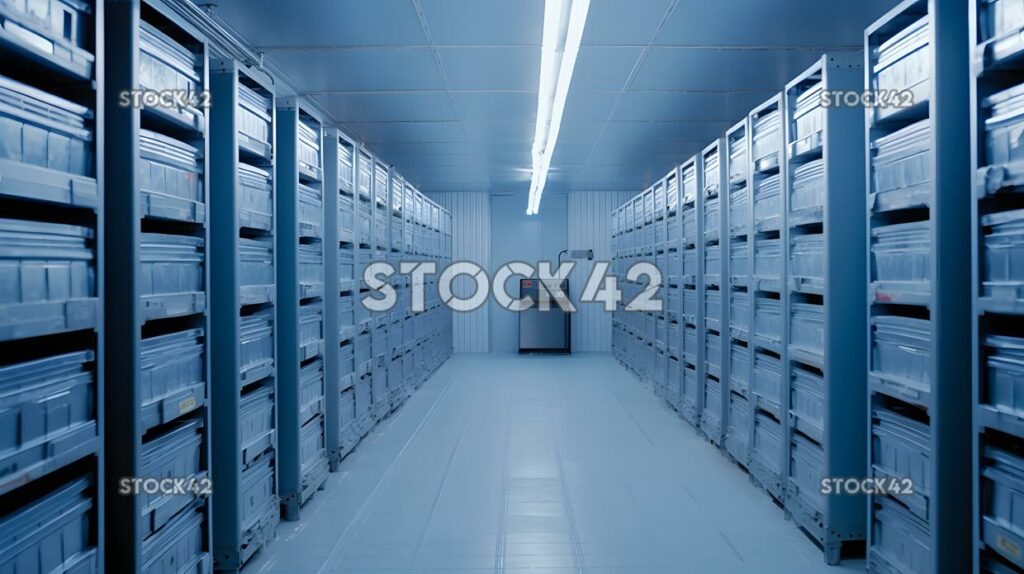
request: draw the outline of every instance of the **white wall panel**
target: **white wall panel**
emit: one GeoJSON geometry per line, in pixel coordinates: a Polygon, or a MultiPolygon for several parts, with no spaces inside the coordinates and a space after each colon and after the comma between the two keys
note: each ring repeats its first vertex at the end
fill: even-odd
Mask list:
{"type": "MultiPolygon", "coordinates": [[[[490,197],[487,192],[452,192],[428,194],[431,198],[450,211],[453,223],[453,261],[465,260],[476,263],[485,269],[490,270],[491,234],[491,220],[490,197]]],[[[489,317],[487,305],[480,309],[466,313],[454,313],[453,324],[454,352],[489,352],[489,317]]],[[[453,286],[453,292],[458,296],[468,296],[472,294],[474,287],[472,280],[466,277],[458,277],[453,286]]]]}

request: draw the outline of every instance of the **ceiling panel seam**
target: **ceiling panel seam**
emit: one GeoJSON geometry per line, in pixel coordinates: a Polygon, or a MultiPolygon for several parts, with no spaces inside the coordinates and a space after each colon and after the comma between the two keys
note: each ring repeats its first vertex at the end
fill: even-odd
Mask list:
{"type": "MultiPolygon", "coordinates": [[[[449,101],[455,116],[461,120],[462,116],[455,99],[454,95],[451,91],[451,85],[439,51],[435,46],[428,22],[420,0],[410,0],[419,20],[423,32],[430,48],[431,53],[435,61],[442,83],[446,90],[449,101]]],[[[467,139],[469,135],[464,125],[460,124],[463,133],[467,139]]]]}

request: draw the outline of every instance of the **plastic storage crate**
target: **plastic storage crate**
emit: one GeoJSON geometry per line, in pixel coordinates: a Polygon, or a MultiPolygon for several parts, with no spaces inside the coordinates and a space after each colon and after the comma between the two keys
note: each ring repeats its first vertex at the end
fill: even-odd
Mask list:
{"type": "Polygon", "coordinates": [[[721,432],[721,425],[722,391],[720,381],[713,377],[707,377],[705,381],[704,392],[704,406],[701,416],[701,427],[707,434],[716,439],[721,432]]]}
{"type": "Polygon", "coordinates": [[[322,417],[318,417],[307,422],[300,430],[300,461],[304,494],[307,498],[312,491],[323,483],[328,471],[327,466],[326,438],[324,434],[324,423],[322,417]]]}
{"type": "Polygon", "coordinates": [[[140,237],[140,253],[139,288],[146,318],[171,317],[198,312],[205,309],[205,239],[198,237],[150,233],[142,233],[140,237]]]}
{"type": "Polygon", "coordinates": [[[1016,0],[988,0],[980,4],[979,16],[982,40],[987,40],[999,37],[1009,32],[1017,32],[1024,24],[1024,5],[1016,0]]]}
{"type": "Polygon", "coordinates": [[[745,181],[748,169],[747,162],[748,161],[746,139],[745,135],[739,138],[730,140],[728,144],[729,152],[729,182],[738,182],[745,181]]]}
{"type": "Polygon", "coordinates": [[[809,303],[793,302],[791,310],[791,328],[790,333],[791,345],[803,351],[822,356],[824,352],[825,337],[824,320],[824,309],[822,305],[809,303]]]}
{"type": "Polygon", "coordinates": [[[139,163],[137,171],[141,196],[141,211],[147,217],[190,222],[205,222],[207,209],[200,150],[192,146],[156,132],[139,129],[139,163]]]}
{"type": "Polygon", "coordinates": [[[319,358],[299,368],[299,416],[300,424],[304,424],[313,418],[323,413],[325,393],[324,380],[324,364],[319,358]]]}
{"type": "Polygon", "coordinates": [[[92,351],[79,351],[11,365],[0,367],[0,424],[8,431],[0,435],[0,483],[4,490],[19,485],[25,476],[30,476],[48,467],[70,462],[69,456],[76,456],[96,450],[97,436],[95,376],[91,366],[95,356],[92,351]]]}
{"type": "Polygon", "coordinates": [[[928,320],[897,316],[877,316],[872,319],[872,358],[871,367],[874,374],[882,375],[888,378],[914,383],[918,386],[930,387],[931,375],[931,326],[928,320]]]}
{"type": "Polygon", "coordinates": [[[95,159],[93,153],[94,140],[90,125],[94,117],[92,111],[87,108],[0,75],[0,101],[5,102],[0,114],[0,139],[4,144],[0,151],[0,158],[65,174],[92,176],[95,169],[95,159]]]}
{"type": "Polygon", "coordinates": [[[297,162],[299,171],[307,176],[319,181],[322,175],[320,155],[321,143],[321,134],[318,126],[313,128],[304,121],[298,121],[297,126],[297,162]]]}
{"type": "Polygon", "coordinates": [[[708,366],[708,370],[713,376],[718,376],[721,364],[721,335],[708,331],[705,337],[705,361],[708,366]]]}
{"type": "Polygon", "coordinates": [[[749,274],[750,270],[749,267],[750,247],[748,243],[744,241],[733,241],[730,246],[730,272],[733,277],[743,277],[749,274]]]}
{"type": "Polygon", "coordinates": [[[764,279],[780,279],[782,275],[782,245],[780,239],[777,238],[773,239],[756,239],[755,244],[754,273],[756,277],[764,279]]]}
{"type": "Polygon", "coordinates": [[[181,513],[154,535],[144,540],[142,546],[142,572],[149,574],[168,574],[209,572],[211,568],[209,554],[203,551],[204,541],[204,516],[199,512],[191,510],[181,513]]]}
{"type": "Polygon", "coordinates": [[[706,278],[710,276],[717,279],[720,275],[721,271],[721,245],[707,245],[705,248],[705,276],[706,278]]]}
{"type": "Polygon", "coordinates": [[[683,313],[689,323],[695,324],[697,315],[697,291],[694,289],[687,289],[683,288],[683,313]]]}
{"type": "MultiPolygon", "coordinates": [[[[931,72],[930,33],[929,18],[925,16],[897,33],[876,48],[875,61],[872,71],[871,88],[875,90],[899,91],[906,90],[914,94],[914,102],[923,102],[928,101],[931,72]]],[[[895,108],[876,108],[873,113],[877,120],[899,110],[895,108]]]]}
{"type": "Polygon", "coordinates": [[[788,496],[798,496],[803,503],[818,513],[823,514],[825,510],[825,495],[821,493],[822,479],[824,478],[825,466],[824,453],[821,447],[798,434],[793,434],[790,444],[789,474],[790,478],[788,496]]]}
{"type": "Polygon", "coordinates": [[[241,82],[238,86],[238,98],[237,119],[239,144],[242,149],[264,159],[270,159],[272,152],[272,134],[271,127],[272,99],[264,96],[241,82]]]}
{"type": "Polygon", "coordinates": [[[877,406],[872,412],[871,443],[871,463],[874,477],[902,479],[909,478],[913,484],[913,494],[900,497],[901,502],[922,519],[928,520],[928,496],[932,481],[930,470],[931,448],[930,430],[927,424],[902,415],[898,412],[877,406]]]}
{"type": "Polygon", "coordinates": [[[697,331],[695,325],[686,325],[684,329],[684,347],[683,354],[686,361],[693,365],[696,365],[697,349],[697,331]]]}
{"type": "Polygon", "coordinates": [[[356,423],[355,408],[355,391],[353,387],[341,392],[339,403],[339,426],[342,433],[351,432],[351,427],[356,423]]]}
{"type": "Polygon", "coordinates": [[[242,304],[255,304],[268,302],[272,300],[275,280],[273,245],[273,239],[268,237],[261,238],[240,238],[238,251],[240,296],[242,304]]]}
{"type": "Polygon", "coordinates": [[[872,228],[872,280],[887,284],[898,283],[914,291],[928,291],[931,274],[931,260],[932,242],[930,221],[917,221],[872,228]]]}
{"type": "Polygon", "coordinates": [[[299,306],[299,343],[300,351],[299,355],[300,361],[306,361],[318,355],[323,347],[323,311],[320,303],[299,306]]]}
{"type": "Polygon", "coordinates": [[[324,273],[323,248],[321,243],[310,243],[297,245],[298,263],[298,276],[299,296],[304,299],[323,295],[324,273]]]}
{"type": "Polygon", "coordinates": [[[780,411],[782,395],[782,366],[780,358],[765,353],[755,352],[754,357],[753,377],[751,391],[755,399],[755,405],[777,416],[781,415],[780,411]]]}
{"type": "Polygon", "coordinates": [[[748,393],[748,384],[749,348],[746,346],[736,341],[731,341],[730,346],[730,377],[731,389],[736,391],[746,396],[748,393]]]}
{"type": "Polygon", "coordinates": [[[2,9],[4,24],[0,29],[0,41],[16,50],[32,55],[36,59],[45,61],[82,79],[92,78],[95,56],[85,48],[88,39],[87,26],[90,10],[89,5],[71,0],[37,0],[33,2],[5,2],[2,9]]]}
{"type": "Polygon", "coordinates": [[[240,338],[240,349],[241,381],[243,385],[255,382],[272,374],[274,357],[273,318],[272,314],[267,312],[241,317],[239,330],[240,338]]]}
{"type": "Polygon", "coordinates": [[[698,271],[697,258],[697,251],[694,249],[690,249],[682,251],[683,272],[684,276],[695,277],[698,271]]]}
{"type": "Polygon", "coordinates": [[[706,199],[704,203],[704,237],[705,241],[716,241],[719,237],[720,212],[719,207],[720,202],[718,196],[706,199]]]}
{"type": "Polygon", "coordinates": [[[708,289],[704,291],[705,297],[705,313],[706,319],[709,323],[709,328],[720,328],[722,312],[722,294],[720,290],[708,289]]]}
{"type": "Polygon", "coordinates": [[[756,231],[768,231],[780,229],[782,209],[782,192],[781,177],[778,173],[760,181],[755,187],[753,212],[756,231]]]}
{"type": "Polygon", "coordinates": [[[95,259],[92,247],[93,231],[88,228],[69,225],[9,219],[0,219],[0,340],[10,339],[92,327],[96,321],[95,259]]]}
{"type": "Polygon", "coordinates": [[[825,181],[825,161],[820,159],[805,164],[793,170],[792,190],[789,197],[789,210],[791,214],[791,220],[795,223],[810,223],[822,221],[824,214],[826,186],[825,181]]]}
{"type": "Polygon", "coordinates": [[[742,464],[746,464],[746,458],[749,428],[750,407],[747,399],[735,393],[729,393],[729,405],[728,426],[725,439],[727,450],[742,464]]]}
{"type": "Polygon", "coordinates": [[[1024,515],[1021,504],[1024,499],[1024,461],[1021,457],[1010,452],[993,446],[986,446],[984,452],[981,472],[982,538],[990,548],[1019,567],[1024,565],[1024,558],[1018,553],[1014,553],[1011,549],[1020,548],[1024,540],[1024,515]]]}
{"type": "Polygon", "coordinates": [[[878,139],[871,144],[872,150],[871,162],[873,185],[871,205],[875,212],[929,205],[932,185],[931,131],[930,120],[926,119],[878,139]]]}
{"type": "Polygon", "coordinates": [[[754,330],[757,336],[768,340],[777,342],[782,340],[782,311],[781,300],[765,297],[754,297],[754,304],[755,313],[754,318],[754,330]]]}
{"type": "Polygon", "coordinates": [[[753,136],[751,143],[753,160],[757,162],[779,152],[782,147],[782,126],[781,115],[778,110],[773,110],[754,119],[752,123],[752,130],[753,136]]]}
{"type": "MultiPolygon", "coordinates": [[[[199,420],[191,420],[142,445],[142,477],[157,479],[201,479],[203,454],[203,427],[199,420]]],[[[165,525],[173,516],[191,504],[195,498],[192,493],[184,494],[155,493],[143,495],[143,514],[148,535],[155,532],[165,525]]]]}
{"type": "Polygon", "coordinates": [[[272,465],[273,457],[267,456],[242,471],[240,499],[241,524],[243,533],[251,532],[258,529],[269,521],[276,523],[277,516],[280,511],[278,507],[279,503],[276,493],[274,470],[272,465]]]}
{"type": "Polygon", "coordinates": [[[240,430],[239,439],[242,455],[242,461],[244,465],[248,465],[275,446],[275,426],[274,400],[271,388],[264,386],[242,396],[239,406],[239,422],[240,430]]]}
{"type": "MultiPolygon", "coordinates": [[[[144,20],[139,21],[139,88],[156,91],[181,90],[197,95],[203,91],[201,72],[203,64],[202,55],[194,53],[178,43],[144,20]]],[[[157,114],[176,123],[198,131],[205,131],[204,112],[194,106],[190,105],[185,107],[178,106],[173,108],[162,106],[146,108],[147,112],[157,114]]]]}
{"type": "Polygon", "coordinates": [[[925,574],[935,571],[931,562],[932,554],[928,524],[912,514],[898,502],[883,496],[872,497],[874,509],[871,527],[873,543],[870,548],[868,558],[868,567],[871,571],[916,574],[925,574]]]}
{"type": "Polygon", "coordinates": [[[730,322],[732,326],[745,330],[749,329],[749,322],[750,296],[749,292],[736,290],[730,291],[730,322]]]}
{"type": "Polygon", "coordinates": [[[792,120],[794,141],[799,141],[811,138],[824,129],[824,117],[821,105],[821,97],[823,90],[823,83],[819,82],[806,88],[797,98],[792,120]]]}
{"type": "Polygon", "coordinates": [[[298,184],[299,198],[299,235],[303,237],[322,238],[323,234],[323,199],[321,191],[312,187],[302,184],[298,184]]]}
{"type": "Polygon", "coordinates": [[[682,215],[682,227],[683,241],[684,245],[695,245],[697,237],[697,229],[696,210],[692,208],[684,208],[682,215]]]}
{"type": "Polygon", "coordinates": [[[339,209],[338,217],[339,233],[339,240],[352,243],[355,237],[354,216],[355,218],[353,197],[342,194],[338,197],[339,209]]]}
{"type": "Polygon", "coordinates": [[[984,99],[982,103],[989,117],[985,119],[985,126],[986,164],[993,165],[1000,165],[1019,160],[1024,158],[1019,148],[1019,140],[1024,127],[1024,90],[1020,84],[1009,89],[994,94],[984,99]]]}
{"type": "Polygon", "coordinates": [[[239,161],[237,174],[238,190],[238,219],[241,227],[268,231],[272,229],[274,209],[273,186],[270,173],[262,169],[243,163],[239,161]]]}
{"type": "Polygon", "coordinates": [[[1024,299],[1024,210],[1013,210],[984,216],[981,221],[985,230],[984,241],[984,255],[983,276],[984,294],[998,299],[1013,300],[1024,299]]]}
{"type": "Polygon", "coordinates": [[[140,376],[142,396],[141,412],[143,429],[148,429],[170,421],[203,405],[207,399],[204,351],[205,330],[198,328],[164,335],[142,339],[140,351],[140,376]]]}
{"type": "Polygon", "coordinates": [[[0,520],[0,571],[11,573],[44,573],[67,572],[89,574],[101,572],[103,566],[97,563],[97,549],[91,545],[91,539],[95,536],[90,515],[95,512],[93,498],[90,492],[95,487],[91,478],[82,476],[34,501],[25,501],[21,507],[0,520]]]}
{"type": "Polygon", "coordinates": [[[985,339],[985,377],[983,383],[982,400],[984,404],[1000,411],[1024,418],[1024,339],[1016,337],[991,335],[985,339]]]}
{"type": "Polygon", "coordinates": [[[782,429],[779,423],[761,412],[756,412],[754,418],[754,442],[751,456],[773,474],[781,475],[782,429]]]}
{"type": "Polygon", "coordinates": [[[793,428],[819,443],[823,442],[825,407],[824,402],[825,384],[821,375],[809,370],[794,366],[792,370],[792,378],[790,386],[790,413],[793,428]]]}

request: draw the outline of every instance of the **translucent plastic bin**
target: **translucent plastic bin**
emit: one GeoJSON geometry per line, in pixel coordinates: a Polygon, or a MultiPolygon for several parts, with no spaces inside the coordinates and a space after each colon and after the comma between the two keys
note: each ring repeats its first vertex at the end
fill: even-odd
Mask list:
{"type": "Polygon", "coordinates": [[[707,289],[705,292],[705,308],[706,318],[709,320],[721,321],[722,313],[721,292],[713,289],[707,289]]]}
{"type": "Polygon", "coordinates": [[[766,279],[777,279],[781,278],[782,272],[782,248],[781,239],[776,238],[772,239],[757,239],[755,242],[755,251],[754,274],[756,277],[766,279]]]}
{"type": "Polygon", "coordinates": [[[355,363],[358,368],[371,360],[371,348],[372,342],[370,334],[361,334],[356,337],[355,352],[355,363]]]}
{"type": "Polygon", "coordinates": [[[185,331],[142,339],[140,354],[140,372],[142,396],[142,428],[147,429],[172,420],[203,405],[207,397],[204,354],[204,342],[205,334],[203,329],[190,329],[185,331]]]}
{"type": "Polygon", "coordinates": [[[342,392],[339,401],[339,426],[342,431],[349,430],[349,427],[354,424],[356,420],[355,415],[355,390],[351,388],[342,392]]]}
{"type": "Polygon", "coordinates": [[[772,411],[777,414],[781,405],[782,393],[782,365],[780,359],[772,355],[756,352],[754,356],[754,366],[752,388],[753,395],[758,398],[758,406],[772,411]]]}
{"type": "Polygon", "coordinates": [[[97,564],[97,551],[91,541],[97,533],[93,531],[91,515],[96,511],[91,491],[95,487],[90,476],[76,479],[33,501],[20,501],[20,507],[0,520],[0,571],[13,574],[28,573],[49,573],[66,572],[88,574],[102,572],[102,565],[97,564]]]}
{"type": "Polygon", "coordinates": [[[273,254],[273,240],[269,238],[239,238],[239,282],[241,287],[253,287],[274,285],[275,281],[273,254]]]}
{"type": "Polygon", "coordinates": [[[239,225],[243,227],[268,231],[272,229],[274,209],[273,187],[270,173],[259,168],[240,162],[237,175],[238,185],[237,197],[239,225]]]}
{"type": "Polygon", "coordinates": [[[745,181],[748,169],[747,162],[747,153],[746,136],[741,137],[729,141],[729,180],[732,182],[745,181]]]}
{"type": "Polygon", "coordinates": [[[697,291],[694,289],[683,289],[683,314],[689,316],[695,320],[697,313],[697,291]]]}
{"type": "Polygon", "coordinates": [[[877,316],[872,319],[872,371],[887,377],[915,383],[919,386],[930,387],[931,377],[931,328],[928,320],[898,316],[877,316]]]}
{"type": "Polygon", "coordinates": [[[303,237],[321,238],[323,235],[323,199],[321,191],[306,185],[298,184],[299,198],[299,234],[303,237]]]}
{"type": "Polygon", "coordinates": [[[239,443],[241,448],[243,464],[247,465],[274,446],[275,424],[274,399],[270,388],[265,386],[242,396],[239,405],[239,443]]]}
{"type": "Polygon", "coordinates": [[[695,327],[691,325],[686,325],[684,332],[684,357],[692,364],[696,364],[697,348],[697,332],[695,327]]]}
{"type": "Polygon", "coordinates": [[[731,232],[735,236],[746,235],[749,230],[749,189],[745,186],[730,192],[730,203],[729,220],[731,232]]]}
{"type": "Polygon", "coordinates": [[[352,146],[346,143],[338,143],[339,178],[342,189],[350,195],[354,192],[353,183],[354,185],[354,159],[352,146]]]}
{"type": "Polygon", "coordinates": [[[914,488],[913,495],[901,496],[901,501],[921,518],[928,519],[928,496],[932,481],[931,471],[930,430],[927,424],[907,417],[895,411],[879,407],[872,411],[872,423],[871,462],[874,476],[902,479],[907,478],[912,480],[914,488]]]}
{"type": "Polygon", "coordinates": [[[752,123],[752,129],[753,137],[751,146],[754,161],[759,161],[773,154],[777,154],[782,149],[782,126],[781,115],[778,110],[773,110],[754,119],[752,123]]]}
{"type": "Polygon", "coordinates": [[[929,119],[925,119],[874,141],[871,146],[873,151],[871,160],[873,184],[873,211],[880,212],[895,209],[929,205],[932,186],[931,128],[929,119]]]}
{"type": "Polygon", "coordinates": [[[90,5],[70,0],[36,0],[32,2],[4,2],[3,9],[4,26],[0,27],[0,39],[37,58],[55,65],[82,79],[92,78],[95,58],[86,47],[91,34],[88,28],[91,9],[90,5]]]}
{"type": "Polygon", "coordinates": [[[986,368],[983,386],[983,403],[1000,411],[1024,418],[1024,339],[1016,337],[990,335],[985,340],[986,357],[985,362],[986,368]]]}
{"type": "Polygon", "coordinates": [[[91,127],[94,113],[87,108],[0,75],[0,100],[5,104],[0,112],[0,160],[7,160],[69,174],[94,177],[95,168],[94,149],[94,136],[91,127]]]}
{"type": "Polygon", "coordinates": [[[306,360],[318,353],[323,339],[323,313],[322,306],[318,303],[300,306],[299,311],[299,345],[301,349],[308,349],[309,351],[300,354],[302,360],[306,360]]]}
{"type": "Polygon", "coordinates": [[[717,373],[721,364],[721,336],[713,332],[707,332],[705,338],[705,360],[713,374],[717,373]]]}
{"type": "Polygon", "coordinates": [[[790,409],[795,428],[806,435],[820,442],[823,438],[825,415],[824,395],[825,390],[823,377],[815,372],[794,366],[792,370],[792,377],[790,391],[790,409]]]}
{"type": "MultiPolygon", "coordinates": [[[[199,478],[203,471],[201,467],[203,458],[202,446],[203,442],[203,428],[200,421],[193,420],[178,426],[166,433],[142,445],[142,468],[141,477],[150,478],[199,478]]],[[[173,516],[190,504],[194,499],[193,494],[175,495],[162,493],[142,494],[143,514],[146,520],[146,527],[148,533],[156,532],[173,516]]]]}
{"type": "Polygon", "coordinates": [[[278,498],[276,493],[273,461],[273,457],[267,456],[242,471],[240,494],[241,527],[243,532],[253,529],[265,521],[269,514],[278,512],[278,498]]]}
{"type": "Polygon", "coordinates": [[[915,290],[927,290],[931,275],[931,254],[932,246],[930,221],[919,221],[873,228],[872,233],[872,280],[884,283],[910,283],[919,285],[915,290]]]}
{"type": "Polygon", "coordinates": [[[782,206],[781,183],[781,176],[776,174],[765,178],[756,185],[754,197],[754,215],[755,227],[759,231],[779,230],[781,223],[782,206]]]}
{"type": "Polygon", "coordinates": [[[730,351],[730,379],[732,387],[746,394],[748,387],[749,347],[732,340],[730,351]]]}
{"type": "Polygon", "coordinates": [[[697,261],[697,250],[692,249],[682,251],[683,273],[685,275],[695,276],[698,270],[697,261]]]}
{"type": "Polygon", "coordinates": [[[750,272],[749,264],[750,248],[747,242],[734,240],[730,247],[730,274],[733,276],[747,276],[750,272]]]}
{"type": "MultiPolygon", "coordinates": [[[[742,450],[746,449],[750,420],[750,409],[748,399],[734,393],[729,393],[729,413],[727,435],[727,446],[733,455],[737,456],[736,447],[742,450]]],[[[740,462],[745,463],[746,461],[741,459],[740,462]]]]}
{"type": "Polygon", "coordinates": [[[300,451],[301,471],[303,476],[304,488],[313,488],[319,485],[326,476],[327,467],[326,438],[324,434],[324,425],[322,417],[319,416],[309,421],[300,429],[300,451]]]}
{"type": "Polygon", "coordinates": [[[200,151],[192,146],[156,132],[139,129],[139,157],[138,173],[142,213],[149,217],[190,222],[206,222],[206,201],[200,151]]]}
{"type": "Polygon", "coordinates": [[[682,231],[684,244],[691,245],[696,244],[697,234],[696,210],[691,208],[687,208],[683,210],[682,219],[682,231]]]}
{"type": "Polygon", "coordinates": [[[989,547],[1018,566],[1024,562],[1024,557],[1012,552],[1011,548],[1019,548],[1024,539],[1024,516],[1021,505],[1024,500],[1024,460],[1009,451],[992,446],[986,446],[984,453],[981,472],[982,480],[981,488],[982,496],[982,538],[989,547]]]}
{"type": "Polygon", "coordinates": [[[352,196],[343,195],[339,195],[339,211],[338,218],[340,239],[344,241],[353,242],[355,230],[354,221],[354,208],[352,196]]]}
{"type": "MultiPolygon", "coordinates": [[[[203,89],[201,73],[203,62],[202,55],[194,53],[178,43],[144,20],[139,21],[139,86],[144,89],[157,91],[182,90],[198,96],[203,89]]],[[[205,131],[204,112],[192,104],[186,107],[171,108],[164,106],[146,108],[149,112],[154,112],[177,123],[198,131],[205,131]]]]}
{"type": "Polygon", "coordinates": [[[170,574],[208,572],[211,568],[209,554],[203,551],[204,541],[204,515],[191,509],[178,515],[158,532],[142,541],[142,572],[149,574],[170,574]]]}
{"type": "Polygon", "coordinates": [[[793,117],[794,141],[803,140],[823,130],[824,126],[824,119],[821,106],[821,96],[823,89],[821,81],[805,89],[797,98],[793,117]]]}
{"type": "MultiPolygon", "coordinates": [[[[931,52],[929,48],[930,37],[929,28],[929,18],[925,16],[905,28],[883,43],[876,49],[874,65],[872,71],[871,89],[880,90],[910,90],[917,96],[914,101],[922,102],[927,100],[929,82],[931,74],[931,52]]],[[[883,110],[874,110],[877,116],[883,110]]]]}
{"type": "Polygon", "coordinates": [[[151,308],[151,314],[157,314],[161,316],[175,316],[199,310],[193,303],[192,295],[205,292],[205,239],[198,237],[149,233],[142,233],[140,237],[140,250],[139,293],[146,305],[151,308]],[[180,304],[172,298],[185,299],[180,304]]]}
{"type": "Polygon", "coordinates": [[[987,0],[979,4],[979,22],[982,28],[980,42],[999,37],[1007,33],[1016,33],[1024,24],[1024,4],[1017,0],[987,0]]]}
{"type": "Polygon", "coordinates": [[[299,416],[300,424],[304,424],[314,417],[323,413],[325,393],[324,388],[324,365],[322,359],[319,358],[299,368],[299,416]]]}
{"type": "Polygon", "coordinates": [[[39,334],[85,322],[79,328],[92,325],[93,316],[74,317],[66,314],[65,305],[71,301],[95,297],[95,264],[92,246],[93,232],[89,228],[67,225],[9,219],[0,219],[0,338],[8,338],[1,334],[8,328],[16,332],[23,329],[39,334]],[[24,313],[17,308],[23,306],[24,313]]]}
{"type": "Polygon", "coordinates": [[[271,139],[272,139],[271,122],[272,98],[266,97],[244,84],[238,83],[238,97],[237,120],[240,146],[247,151],[263,158],[269,158],[272,152],[271,139]]]}
{"type": "Polygon", "coordinates": [[[719,168],[720,166],[718,146],[716,145],[710,154],[703,157],[705,194],[709,196],[718,192],[719,185],[719,168]]]}
{"type": "Polygon", "coordinates": [[[266,312],[240,318],[240,351],[241,379],[243,385],[253,382],[271,374],[274,357],[273,318],[271,313],[266,312]]]}
{"type": "Polygon", "coordinates": [[[317,243],[299,244],[297,248],[298,258],[298,271],[299,295],[303,298],[319,296],[323,293],[324,273],[322,244],[317,243]]]}
{"type": "Polygon", "coordinates": [[[698,191],[696,181],[696,167],[692,164],[683,169],[683,180],[682,195],[684,204],[693,204],[696,200],[698,191]]]}
{"type": "Polygon", "coordinates": [[[823,209],[825,202],[826,189],[824,159],[818,159],[799,166],[793,172],[793,179],[791,183],[790,208],[791,213],[805,213],[810,211],[823,209]]]}
{"type": "Polygon", "coordinates": [[[704,204],[704,238],[708,241],[718,239],[719,235],[720,220],[719,199],[716,195],[716,197],[707,199],[704,204]]]}
{"type": "Polygon", "coordinates": [[[713,276],[720,275],[721,271],[721,247],[718,245],[707,245],[705,248],[705,276],[711,275],[713,276]]]}
{"type": "Polygon", "coordinates": [[[91,364],[94,360],[93,351],[79,351],[0,367],[0,427],[4,432],[0,433],[0,464],[0,482],[5,490],[18,484],[19,479],[51,463],[60,464],[70,454],[77,454],[95,449],[97,436],[95,376],[91,364]]]}
{"type": "Polygon", "coordinates": [[[755,315],[754,319],[755,323],[754,327],[756,335],[775,341],[780,341],[782,337],[782,325],[781,304],[780,300],[764,297],[755,297],[755,315]]]}
{"type": "Polygon", "coordinates": [[[683,397],[682,402],[691,406],[696,406],[697,392],[698,392],[697,375],[696,370],[688,366],[684,366],[683,371],[683,379],[682,383],[683,397]]]}
{"type": "Polygon", "coordinates": [[[749,323],[750,297],[749,293],[744,291],[732,290],[730,293],[730,325],[744,329],[749,329],[749,323]]]}
{"type": "Polygon", "coordinates": [[[754,418],[754,440],[752,457],[757,460],[775,474],[781,474],[782,452],[782,430],[778,422],[760,412],[756,412],[754,418]]]}
{"type": "Polygon", "coordinates": [[[339,325],[345,326],[346,325],[355,325],[354,308],[353,296],[350,294],[339,297],[339,325]]]}
{"type": "Polygon", "coordinates": [[[869,551],[868,561],[872,570],[880,572],[897,572],[911,574],[926,574],[934,571],[931,559],[931,537],[928,524],[912,514],[898,502],[884,496],[872,497],[874,507],[873,520],[871,526],[873,543],[869,551]]]}
{"type": "Polygon", "coordinates": [[[821,356],[824,352],[825,339],[824,324],[824,306],[810,303],[793,302],[791,308],[791,328],[790,337],[792,345],[805,351],[821,356]]]}
{"type": "Polygon", "coordinates": [[[371,225],[372,219],[369,213],[361,211],[357,214],[358,220],[358,243],[365,245],[369,245],[371,240],[371,225]]]}
{"type": "Polygon", "coordinates": [[[715,435],[720,430],[721,420],[721,385],[719,381],[713,378],[707,378],[705,382],[704,393],[704,408],[702,412],[702,428],[711,431],[715,435]]]}
{"type": "Polygon", "coordinates": [[[825,495],[821,493],[822,480],[824,476],[825,457],[821,447],[798,434],[792,434],[789,465],[790,487],[796,490],[795,494],[812,509],[819,513],[825,513],[825,495]]]}
{"type": "Polygon", "coordinates": [[[1024,210],[1012,210],[982,217],[982,224],[985,228],[984,243],[984,261],[983,278],[986,295],[1009,299],[1024,299],[1024,210]]]}
{"type": "Polygon", "coordinates": [[[298,121],[297,126],[297,160],[299,171],[319,181],[322,174],[322,164],[320,156],[321,142],[321,134],[318,126],[311,126],[304,121],[298,121]]]}

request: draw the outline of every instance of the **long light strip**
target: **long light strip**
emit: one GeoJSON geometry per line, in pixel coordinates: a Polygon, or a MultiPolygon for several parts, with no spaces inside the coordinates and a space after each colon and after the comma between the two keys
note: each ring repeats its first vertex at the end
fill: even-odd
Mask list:
{"type": "Polygon", "coordinates": [[[542,42],[540,80],[538,95],[538,112],[532,154],[533,164],[527,214],[537,215],[558,136],[565,105],[589,10],[590,0],[546,0],[542,42]]]}

